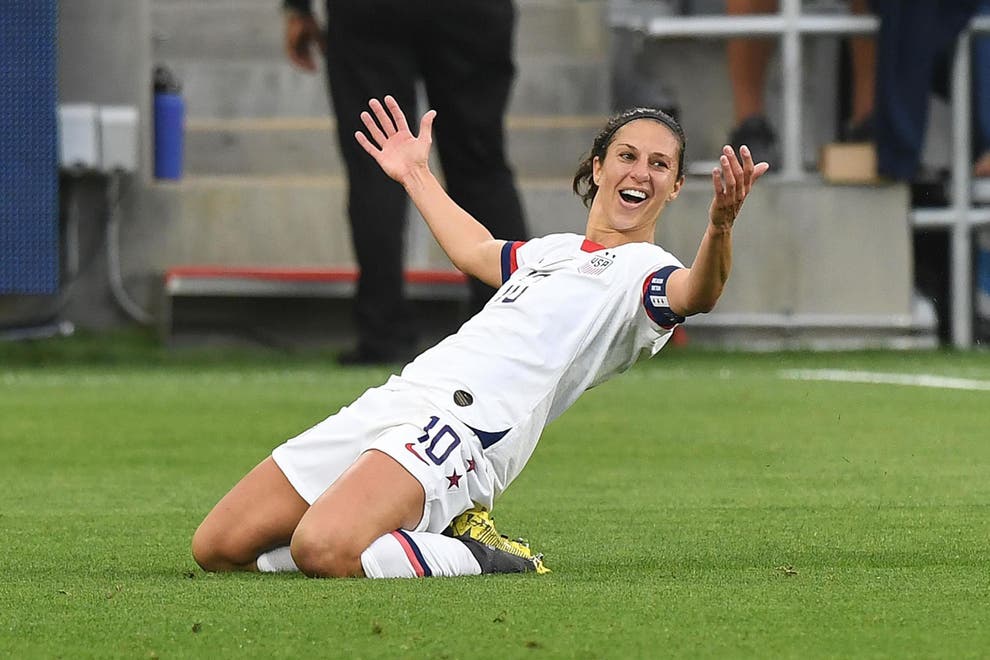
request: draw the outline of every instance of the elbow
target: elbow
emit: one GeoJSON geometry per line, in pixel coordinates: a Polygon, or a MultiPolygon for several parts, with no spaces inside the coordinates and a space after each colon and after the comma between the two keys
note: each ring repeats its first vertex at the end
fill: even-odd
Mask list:
{"type": "Polygon", "coordinates": [[[723,292],[725,280],[723,278],[720,282],[714,283],[710,286],[695,290],[690,298],[692,313],[707,313],[712,311],[715,307],[723,292]]]}
{"type": "Polygon", "coordinates": [[[694,313],[709,313],[714,309],[716,305],[716,301],[714,300],[712,301],[706,301],[698,305],[695,309],[694,313]]]}
{"type": "Polygon", "coordinates": [[[473,268],[471,262],[460,256],[450,256],[450,259],[453,266],[459,271],[470,277],[474,276],[473,268]]]}
{"type": "Polygon", "coordinates": [[[711,296],[698,296],[692,299],[687,307],[687,311],[682,316],[689,316],[700,313],[707,313],[712,311],[715,307],[720,295],[713,295],[711,296]]]}
{"type": "Polygon", "coordinates": [[[712,311],[715,307],[715,301],[710,302],[706,301],[704,302],[700,302],[691,306],[687,312],[682,315],[686,317],[701,313],[707,313],[712,311]]]}
{"type": "Polygon", "coordinates": [[[476,262],[470,259],[466,259],[462,257],[455,258],[451,256],[451,264],[459,271],[470,278],[475,278],[494,288],[500,286],[501,282],[495,283],[491,282],[485,275],[476,262]]]}

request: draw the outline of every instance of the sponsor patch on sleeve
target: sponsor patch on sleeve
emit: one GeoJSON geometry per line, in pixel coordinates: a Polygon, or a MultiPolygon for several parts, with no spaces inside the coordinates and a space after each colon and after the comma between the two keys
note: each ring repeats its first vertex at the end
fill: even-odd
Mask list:
{"type": "Polygon", "coordinates": [[[658,325],[665,329],[669,329],[686,321],[684,317],[675,313],[670,309],[666,290],[669,275],[680,268],[676,266],[667,266],[656,271],[646,278],[643,287],[643,306],[648,316],[658,325]]]}

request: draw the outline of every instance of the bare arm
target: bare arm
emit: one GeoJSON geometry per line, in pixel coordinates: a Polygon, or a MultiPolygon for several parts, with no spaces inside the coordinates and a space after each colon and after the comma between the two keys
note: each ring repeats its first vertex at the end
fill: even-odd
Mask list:
{"type": "Polygon", "coordinates": [[[712,174],[714,194],[709,211],[709,222],[692,266],[672,273],[667,284],[667,293],[671,310],[683,316],[711,311],[720,297],[731,270],[732,256],[731,232],[735,220],[755,181],[770,169],[766,162],[755,164],[748,148],[744,146],[740,149],[742,164],[730,146],[724,146],[719,168],[714,169],[712,174]]]}
{"type": "Polygon", "coordinates": [[[372,113],[363,112],[361,118],[368,132],[367,136],[359,130],[355,135],[356,140],[376,161],[385,173],[402,185],[424,218],[441,247],[458,269],[494,287],[501,286],[500,251],[505,241],[495,239],[487,229],[453,201],[430,170],[428,160],[432,136],[432,126],[436,113],[431,110],[422,117],[418,136],[412,135],[403,112],[392,96],[385,96],[385,107],[375,98],[368,103],[372,113]]]}

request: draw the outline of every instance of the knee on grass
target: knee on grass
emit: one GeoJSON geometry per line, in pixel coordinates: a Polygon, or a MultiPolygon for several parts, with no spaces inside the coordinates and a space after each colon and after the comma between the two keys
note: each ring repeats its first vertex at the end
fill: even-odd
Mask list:
{"type": "Polygon", "coordinates": [[[197,564],[204,570],[210,572],[217,572],[247,570],[252,566],[258,554],[239,543],[233,535],[226,535],[213,533],[207,528],[200,526],[194,534],[191,545],[192,555],[197,564]]]}
{"type": "Polygon", "coordinates": [[[293,559],[301,572],[311,577],[355,577],[364,575],[360,559],[362,550],[356,549],[346,542],[341,542],[328,535],[318,537],[310,534],[301,534],[297,531],[290,546],[293,559]]]}

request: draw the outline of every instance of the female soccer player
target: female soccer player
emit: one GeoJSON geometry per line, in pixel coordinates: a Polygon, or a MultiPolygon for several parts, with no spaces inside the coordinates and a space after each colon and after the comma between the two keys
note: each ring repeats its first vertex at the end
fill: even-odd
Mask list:
{"type": "Polygon", "coordinates": [[[450,199],[427,165],[435,111],[426,112],[414,137],[396,100],[388,96],[360,115],[368,133],[357,132],[356,140],[391,178],[402,184],[456,268],[500,289],[485,307],[451,336],[425,352],[381,386],[370,389],[350,405],[277,448],[222,498],[196,531],[192,544],[194,559],[206,570],[302,571],[311,576],[402,577],[544,570],[540,556],[496,533],[486,512],[524,467],[546,425],[565,411],[584,391],[628,369],[638,359],[655,355],[686,316],[713,309],[731,270],[731,230],[745,198],[769,166],[755,163],[745,145],[738,156],[726,145],[712,174],[714,194],[704,235],[690,269],[652,241],[658,216],[682,189],[685,137],[676,121],[659,110],[635,109],[610,118],[575,175],[573,188],[590,209],[584,234],[556,234],[522,243],[498,239],[450,199]]]}

